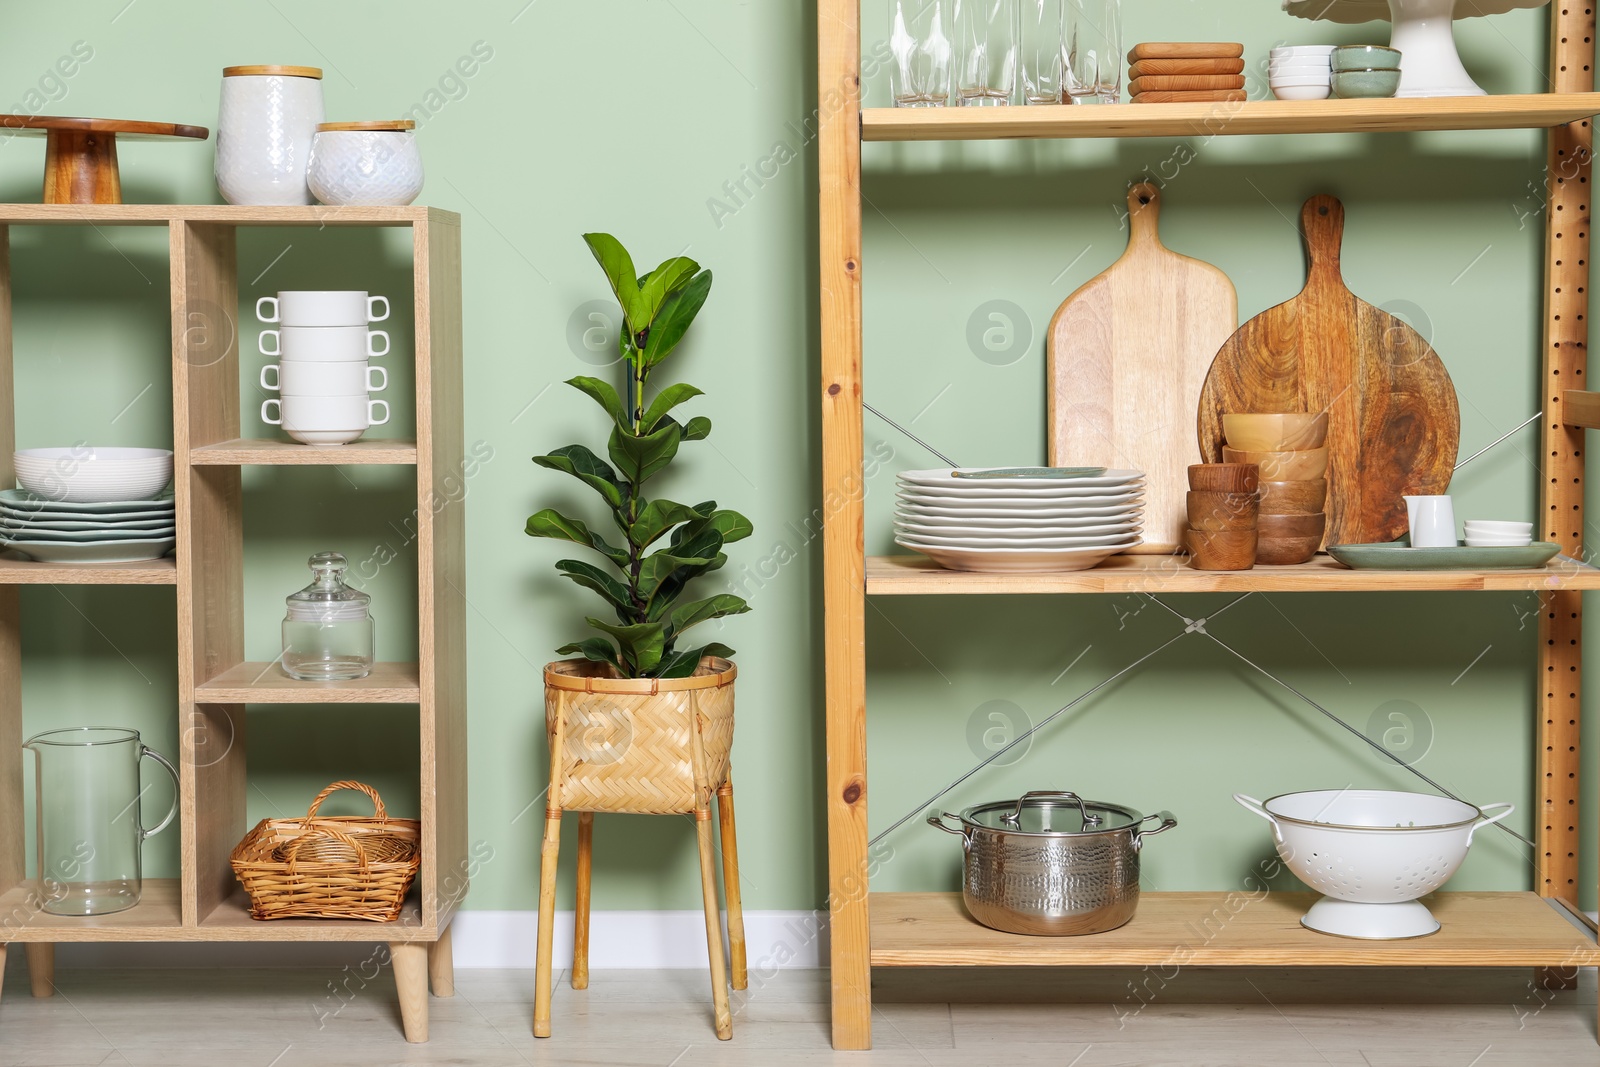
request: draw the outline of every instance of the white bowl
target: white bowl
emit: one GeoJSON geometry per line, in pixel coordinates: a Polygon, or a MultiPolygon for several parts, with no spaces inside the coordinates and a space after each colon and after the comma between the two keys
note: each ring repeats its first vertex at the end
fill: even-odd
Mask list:
{"type": "Polygon", "coordinates": [[[1284,76],[1331,76],[1331,69],[1327,64],[1317,63],[1295,63],[1293,64],[1273,64],[1268,71],[1269,79],[1284,76]]]}
{"type": "Polygon", "coordinates": [[[1289,56],[1301,57],[1312,56],[1319,56],[1325,58],[1330,58],[1332,53],[1338,46],[1334,45],[1308,45],[1304,46],[1281,46],[1270,49],[1269,58],[1276,59],[1289,56]]]}
{"type": "Polygon", "coordinates": [[[1328,98],[1332,91],[1328,84],[1320,85],[1282,86],[1273,85],[1274,96],[1280,100],[1320,100],[1328,98]]]}
{"type": "Polygon", "coordinates": [[[1277,852],[1292,872],[1309,886],[1341,904],[1324,909],[1320,901],[1301,921],[1311,929],[1342,936],[1383,939],[1423,936],[1440,928],[1418,899],[1442,886],[1465,860],[1476,827],[1501,820],[1515,810],[1511,804],[1487,805],[1505,809],[1489,816],[1481,808],[1445,797],[1396,791],[1345,788],[1291,793],[1260,802],[1236,793],[1235,801],[1270,822],[1277,852]]]}
{"type": "Polygon", "coordinates": [[[1268,70],[1293,69],[1331,69],[1331,64],[1327,57],[1294,57],[1271,60],[1268,65],[1268,70]]]}
{"type": "Polygon", "coordinates": [[[1532,542],[1531,538],[1482,538],[1469,536],[1465,537],[1465,544],[1469,547],[1475,548],[1490,547],[1528,547],[1532,542]]]}
{"type": "Polygon", "coordinates": [[[1498,534],[1531,535],[1533,531],[1533,522],[1486,520],[1465,520],[1464,527],[1469,531],[1491,534],[1498,534]]]}
{"type": "Polygon", "coordinates": [[[50,500],[78,503],[119,502],[147,499],[156,495],[172,480],[173,453],[166,449],[80,446],[18,450],[14,455],[14,465],[18,482],[24,489],[50,500]]]}
{"type": "Polygon", "coordinates": [[[1326,76],[1287,76],[1271,79],[1269,85],[1274,88],[1283,87],[1315,87],[1327,85],[1331,85],[1331,79],[1326,76]]]}

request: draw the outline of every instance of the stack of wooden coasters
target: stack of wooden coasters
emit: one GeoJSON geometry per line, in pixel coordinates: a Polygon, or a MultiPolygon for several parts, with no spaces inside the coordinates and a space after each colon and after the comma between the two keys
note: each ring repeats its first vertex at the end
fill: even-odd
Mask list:
{"type": "Polygon", "coordinates": [[[1129,52],[1131,98],[1134,103],[1241,101],[1246,99],[1242,45],[1235,43],[1156,43],[1140,43],[1129,52]]]}

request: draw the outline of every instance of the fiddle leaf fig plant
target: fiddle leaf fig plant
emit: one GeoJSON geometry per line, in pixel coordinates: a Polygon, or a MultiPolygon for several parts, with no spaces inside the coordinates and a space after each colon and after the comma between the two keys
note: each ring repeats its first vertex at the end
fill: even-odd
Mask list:
{"type": "Polygon", "coordinates": [[[712,421],[700,415],[681,422],[672,412],[703,391],[681,382],[649,392],[650,375],[677,347],[709,296],[713,274],[687,257],[673,257],[640,277],[627,250],[610,234],[594,233],[583,236],[609,282],[624,317],[618,344],[624,369],[623,394],[603,379],[581,375],[566,382],[593,400],[611,421],[605,460],[582,444],[568,445],[533,459],[538,465],[568,474],[594,490],[605,505],[621,540],[616,544],[584,522],[547,507],[527,519],[526,534],[571,542],[597,553],[601,565],[563,558],[554,565],[563,576],[601,597],[616,620],[588,617],[587,622],[602,635],[567,644],[556,651],[612,665],[622,677],[690,677],[704,655],[733,656],[733,650],[717,642],[683,648],[683,634],[701,623],[750,610],[744,598],[724,593],[697,600],[686,599],[690,582],[725,565],[724,546],[749,536],[754,528],[745,517],[710,500],[690,505],[645,494],[645,484],[672,464],[682,443],[706,439],[712,421]]]}

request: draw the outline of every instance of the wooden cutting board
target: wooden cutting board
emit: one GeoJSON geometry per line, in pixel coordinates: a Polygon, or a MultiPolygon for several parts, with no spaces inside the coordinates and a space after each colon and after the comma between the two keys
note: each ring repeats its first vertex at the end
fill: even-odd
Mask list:
{"type": "Polygon", "coordinates": [[[1237,299],[1231,280],[1215,266],[1172,252],[1161,243],[1158,232],[1161,193],[1154,185],[1140,183],[1129,189],[1129,244],[1121,258],[1066,299],[1054,315],[1048,334],[1049,458],[1051,465],[1097,465],[1146,471],[1145,544],[1135,552],[1172,552],[1182,546],[1188,466],[1196,461],[1188,433],[1205,374],[1217,349],[1237,327],[1237,299]]]}
{"type": "Polygon", "coordinates": [[[1191,75],[1237,75],[1243,72],[1245,62],[1241,59],[1159,59],[1139,60],[1132,63],[1129,70],[1130,77],[1135,78],[1150,76],[1191,75]]]}
{"type": "Polygon", "coordinates": [[[1344,216],[1342,204],[1333,196],[1319,195],[1305,202],[1301,215],[1309,263],[1307,283],[1299,295],[1249,320],[1221,347],[1207,375],[1198,410],[1199,447],[1207,462],[1220,460],[1224,440],[1221,415],[1232,412],[1328,411],[1330,452],[1327,544],[1373,543],[1393,540],[1408,529],[1404,495],[1447,493],[1459,445],[1460,421],[1456,392],[1446,369],[1430,345],[1405,322],[1355,297],[1341,279],[1340,260],[1344,216]]]}
{"type": "Polygon", "coordinates": [[[1232,90],[1244,89],[1245,78],[1241,75],[1149,75],[1133,78],[1128,84],[1129,93],[1136,94],[1150,92],[1182,92],[1232,90]]]}

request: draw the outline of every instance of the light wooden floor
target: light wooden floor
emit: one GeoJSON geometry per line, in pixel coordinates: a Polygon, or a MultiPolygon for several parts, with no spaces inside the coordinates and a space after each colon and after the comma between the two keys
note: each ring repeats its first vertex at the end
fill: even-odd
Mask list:
{"type": "Polygon", "coordinates": [[[249,970],[62,970],[54,999],[31,999],[24,972],[12,967],[0,1003],[0,1067],[318,1067],[401,1064],[507,1067],[530,1064],[661,1067],[698,1065],[914,1067],[1163,1067],[1326,1065],[1333,1067],[1553,1067],[1600,1064],[1595,1037],[1595,974],[1586,971],[1580,988],[1545,1001],[1532,989],[1530,971],[1375,972],[1187,971],[1163,987],[1156,977],[1129,972],[1065,975],[1014,971],[882,973],[871,1053],[834,1053],[828,1045],[826,972],[787,971],[765,980],[753,972],[749,993],[735,994],[734,1041],[719,1044],[711,1032],[707,975],[699,972],[597,971],[586,993],[559,984],[554,1001],[554,1038],[532,1038],[533,971],[457,971],[457,997],[432,1001],[432,1043],[410,1047],[401,1038],[392,982],[386,970],[363,988],[356,977],[341,1000],[329,986],[347,975],[337,967],[249,970]],[[1143,981],[1144,1006],[1129,990],[1143,981]]]}

